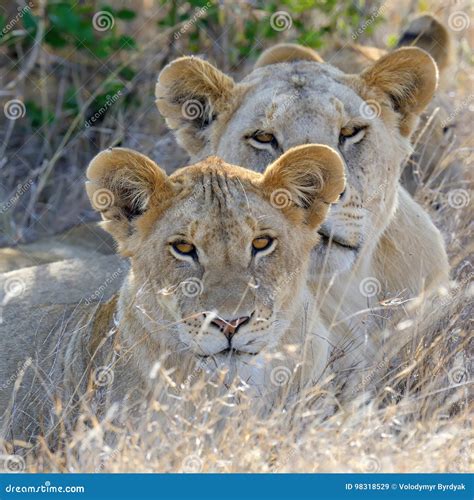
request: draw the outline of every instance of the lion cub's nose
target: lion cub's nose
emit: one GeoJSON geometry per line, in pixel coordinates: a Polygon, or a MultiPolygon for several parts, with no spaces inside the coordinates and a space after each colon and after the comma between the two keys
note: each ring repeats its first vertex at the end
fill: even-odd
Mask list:
{"type": "Polygon", "coordinates": [[[217,317],[210,322],[219,328],[229,340],[230,340],[242,325],[246,324],[250,320],[250,316],[245,316],[230,320],[225,320],[217,317]]]}

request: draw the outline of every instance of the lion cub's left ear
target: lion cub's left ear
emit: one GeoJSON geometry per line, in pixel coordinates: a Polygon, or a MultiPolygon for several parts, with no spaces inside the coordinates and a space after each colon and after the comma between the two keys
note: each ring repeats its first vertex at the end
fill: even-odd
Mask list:
{"type": "Polygon", "coordinates": [[[268,167],[263,175],[261,187],[273,206],[281,209],[296,222],[303,222],[314,229],[324,221],[330,205],[338,200],[345,187],[344,163],[340,156],[334,149],[324,145],[302,145],[289,150],[268,167]]]}
{"type": "Polygon", "coordinates": [[[437,87],[438,79],[438,70],[436,64],[430,55],[423,50],[413,47],[399,49],[382,57],[370,67],[361,73],[360,77],[368,86],[377,88],[383,92],[390,98],[394,110],[401,115],[399,127],[402,135],[409,136],[416,128],[418,116],[429,103],[437,87]]]}
{"type": "Polygon", "coordinates": [[[119,251],[125,250],[127,240],[133,232],[135,222],[149,209],[153,202],[158,203],[171,195],[173,191],[169,180],[165,172],[161,169],[149,158],[135,151],[123,148],[111,148],[96,155],[87,168],[87,176],[86,189],[93,208],[101,214],[104,221],[103,228],[112,234],[119,244],[119,251]]]}

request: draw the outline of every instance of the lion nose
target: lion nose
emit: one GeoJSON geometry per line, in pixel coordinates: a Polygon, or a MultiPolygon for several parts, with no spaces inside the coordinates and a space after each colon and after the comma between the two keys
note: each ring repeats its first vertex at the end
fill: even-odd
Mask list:
{"type": "Polygon", "coordinates": [[[249,322],[251,316],[245,316],[230,320],[225,320],[221,318],[217,317],[210,322],[219,328],[230,341],[234,335],[235,335],[241,326],[249,322]]]}

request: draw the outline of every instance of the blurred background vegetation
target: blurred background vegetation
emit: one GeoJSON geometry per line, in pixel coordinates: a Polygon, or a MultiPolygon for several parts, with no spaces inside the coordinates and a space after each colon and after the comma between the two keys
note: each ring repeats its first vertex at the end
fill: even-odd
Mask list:
{"type": "Polygon", "coordinates": [[[243,1],[192,0],[188,1],[169,0],[91,1],[22,0],[0,3],[0,103],[2,107],[0,135],[0,234],[0,245],[10,245],[56,232],[94,217],[84,194],[83,184],[85,167],[94,154],[103,148],[115,145],[125,145],[149,154],[168,170],[185,163],[186,157],[167,130],[154,105],[154,85],[160,69],[173,58],[187,54],[200,55],[241,79],[263,48],[281,41],[297,42],[322,51],[336,41],[351,42],[359,29],[364,28],[357,42],[389,47],[396,43],[400,25],[414,12],[433,10],[433,4],[421,2],[323,0],[243,1]]]}

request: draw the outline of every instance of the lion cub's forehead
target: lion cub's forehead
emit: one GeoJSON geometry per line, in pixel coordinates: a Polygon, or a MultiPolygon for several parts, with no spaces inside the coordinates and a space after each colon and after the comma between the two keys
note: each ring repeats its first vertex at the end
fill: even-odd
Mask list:
{"type": "Polygon", "coordinates": [[[185,229],[192,232],[191,236],[224,232],[229,236],[236,234],[245,229],[252,231],[258,226],[258,221],[263,218],[266,211],[264,205],[268,205],[263,198],[258,185],[261,174],[227,164],[215,157],[210,158],[193,166],[182,169],[171,177],[177,189],[177,193],[174,202],[174,209],[180,213],[179,219],[185,229]]]}

